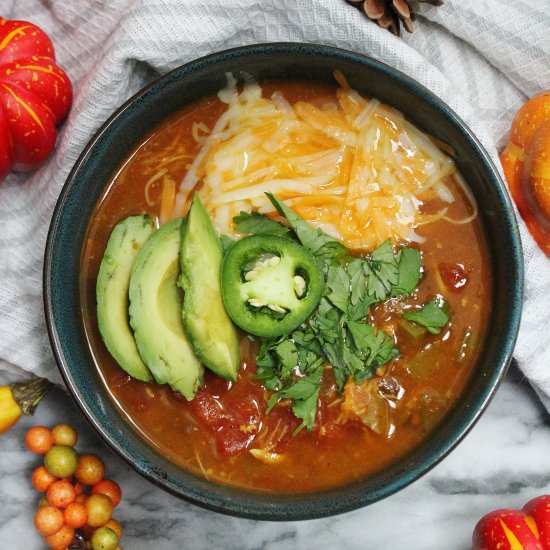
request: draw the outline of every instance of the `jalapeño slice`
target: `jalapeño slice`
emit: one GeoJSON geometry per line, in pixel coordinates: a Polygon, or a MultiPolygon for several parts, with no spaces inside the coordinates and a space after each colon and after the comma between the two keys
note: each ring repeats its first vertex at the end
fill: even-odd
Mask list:
{"type": "Polygon", "coordinates": [[[239,327],[252,334],[264,337],[275,337],[290,333],[311,315],[319,303],[324,291],[324,277],[314,257],[301,245],[287,237],[267,235],[254,235],[243,238],[232,245],[224,259],[221,270],[222,291],[224,303],[228,314],[239,327]]]}

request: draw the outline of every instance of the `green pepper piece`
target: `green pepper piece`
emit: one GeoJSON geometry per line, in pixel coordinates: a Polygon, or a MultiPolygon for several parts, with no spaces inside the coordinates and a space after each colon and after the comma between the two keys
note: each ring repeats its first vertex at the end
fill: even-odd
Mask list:
{"type": "Polygon", "coordinates": [[[236,324],[249,333],[264,337],[276,337],[290,333],[308,318],[318,306],[324,291],[324,278],[317,262],[310,252],[292,239],[285,237],[259,234],[240,239],[229,250],[224,259],[221,270],[223,300],[228,314],[236,324]]]}

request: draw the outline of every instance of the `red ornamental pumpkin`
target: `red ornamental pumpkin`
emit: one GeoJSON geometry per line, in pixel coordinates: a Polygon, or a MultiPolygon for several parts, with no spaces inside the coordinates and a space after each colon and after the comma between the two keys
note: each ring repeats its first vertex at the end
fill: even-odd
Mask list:
{"type": "Polygon", "coordinates": [[[550,495],[543,495],[528,502],[521,511],[517,510],[505,509],[493,511],[482,518],[475,527],[473,535],[473,550],[550,550],[550,495]]]}
{"type": "Polygon", "coordinates": [[[53,45],[48,36],[38,27],[29,22],[5,19],[0,16],[0,182],[11,168],[21,171],[28,171],[37,168],[48,156],[54,147],[56,139],[56,126],[67,114],[72,102],[72,88],[68,75],[56,64],[53,45]]]}

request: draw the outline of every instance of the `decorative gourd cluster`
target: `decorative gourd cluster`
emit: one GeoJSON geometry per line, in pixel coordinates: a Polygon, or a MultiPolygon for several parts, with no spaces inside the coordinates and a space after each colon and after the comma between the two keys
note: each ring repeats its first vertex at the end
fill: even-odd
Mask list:
{"type": "Polygon", "coordinates": [[[121,491],[119,485],[114,481],[104,478],[105,469],[103,461],[94,454],[78,454],[74,448],[78,438],[78,432],[69,424],[59,424],[52,429],[42,426],[35,426],[28,431],[25,438],[26,447],[32,452],[44,456],[44,464],[33,471],[32,483],[36,490],[44,494],[40,499],[35,517],[35,525],[49,547],[55,550],[64,550],[68,548],[90,548],[94,550],[120,550],[118,543],[122,535],[120,523],[112,518],[113,511],[121,499],[121,491]]]}
{"type": "Polygon", "coordinates": [[[54,147],[56,140],[56,125],[60,123],[66,115],[72,103],[72,88],[68,76],[56,63],[54,48],[50,38],[37,26],[25,21],[9,20],[0,17],[0,182],[10,170],[28,171],[36,169],[48,156],[54,147]]]}

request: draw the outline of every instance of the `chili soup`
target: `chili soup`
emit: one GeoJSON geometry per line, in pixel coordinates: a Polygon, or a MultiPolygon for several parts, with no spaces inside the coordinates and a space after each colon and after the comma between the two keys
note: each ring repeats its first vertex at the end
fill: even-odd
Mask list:
{"type": "MultiPolygon", "coordinates": [[[[475,203],[449,155],[393,109],[377,100],[361,97],[337,74],[338,86],[293,82],[229,84],[218,96],[205,98],[173,115],[139,143],[113,176],[91,219],[82,253],[81,300],[83,321],[93,358],[110,395],[135,429],[165,456],[185,469],[213,481],[276,494],[312,492],[354,482],[393,464],[423,441],[462,394],[482,349],[491,307],[492,278],[489,253],[475,203]],[[329,273],[343,273],[355,258],[376,263],[375,250],[390,250],[389,264],[399,266],[399,251],[412,250],[421,260],[418,283],[412,290],[401,293],[389,290],[382,300],[374,300],[359,321],[373,327],[373,333],[389,350],[383,360],[372,361],[367,372],[342,379],[325,346],[321,345],[322,368],[309,424],[294,406],[304,400],[276,396],[308,376],[297,365],[288,376],[288,387],[269,382],[284,377],[268,361],[282,361],[278,342],[238,329],[240,363],[236,380],[228,380],[205,368],[204,381],[190,400],[166,384],[139,381],[122,370],[104,345],[97,321],[96,285],[102,259],[113,228],[127,216],[147,214],[158,227],[187,215],[195,191],[230,252],[232,242],[243,238],[242,212],[295,228],[264,192],[268,192],[329,240],[345,247],[349,264],[329,266],[323,303],[337,310],[329,273]],[[434,309],[444,319],[432,325],[421,317],[428,309],[434,309]]],[[[295,328],[286,341],[290,347],[299,344],[295,328]]],[[[313,322],[304,320],[305,332],[313,322]]]]}

